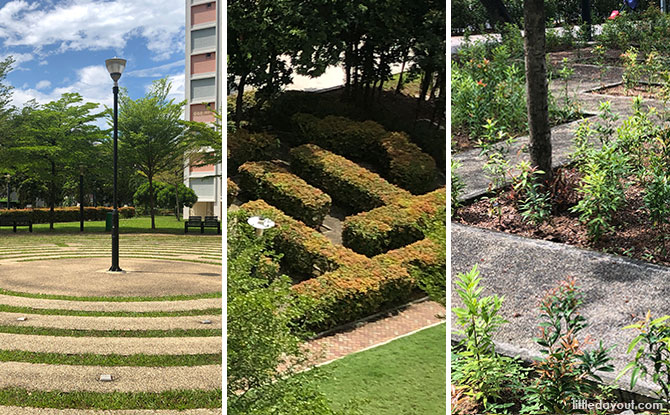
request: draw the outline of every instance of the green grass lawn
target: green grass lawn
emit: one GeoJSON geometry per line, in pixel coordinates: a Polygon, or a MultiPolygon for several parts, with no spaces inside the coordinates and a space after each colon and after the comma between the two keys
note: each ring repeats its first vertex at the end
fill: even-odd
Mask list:
{"type": "Polygon", "coordinates": [[[319,368],[326,378],[319,382],[319,388],[338,410],[344,407],[348,401],[354,400],[362,413],[380,415],[440,415],[446,413],[446,327],[444,323],[430,328],[370,350],[351,355],[319,368]]]}
{"type": "MultiPolygon", "coordinates": [[[[156,229],[151,230],[151,220],[149,216],[141,216],[127,219],[119,218],[119,230],[120,234],[129,233],[155,233],[184,234],[184,220],[179,221],[173,216],[155,216],[156,229]]],[[[80,233],[80,221],[72,222],[55,223],[53,232],[49,228],[49,224],[37,224],[33,225],[33,233],[80,233]]],[[[86,221],[84,224],[84,233],[105,233],[105,221],[86,221]]],[[[12,227],[0,227],[0,235],[7,234],[13,234],[12,227]]],[[[216,228],[205,228],[205,235],[216,235],[216,228]]],[[[189,228],[189,235],[200,235],[200,229],[189,228]]],[[[29,233],[27,227],[18,227],[16,233],[29,233]]]]}

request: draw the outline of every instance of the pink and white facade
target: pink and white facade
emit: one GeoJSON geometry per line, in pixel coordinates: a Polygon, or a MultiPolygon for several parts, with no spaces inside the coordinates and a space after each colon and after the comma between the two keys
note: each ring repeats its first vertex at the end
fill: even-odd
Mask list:
{"type": "MultiPolygon", "coordinates": [[[[214,122],[214,118],[208,108],[216,109],[222,114],[221,86],[222,78],[221,37],[222,3],[215,1],[185,0],[186,12],[185,32],[186,36],[185,77],[185,97],[187,104],[185,115],[186,120],[208,123],[214,122]]],[[[223,206],[222,163],[194,168],[186,159],[184,170],[184,183],[198,194],[198,202],[191,208],[184,208],[184,217],[193,216],[217,216],[222,219],[223,206]]],[[[209,149],[202,149],[203,153],[209,149]]]]}

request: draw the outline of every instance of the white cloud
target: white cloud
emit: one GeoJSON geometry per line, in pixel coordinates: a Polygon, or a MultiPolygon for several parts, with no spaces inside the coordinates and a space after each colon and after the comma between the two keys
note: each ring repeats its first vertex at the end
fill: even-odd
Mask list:
{"type": "Polygon", "coordinates": [[[185,63],[184,59],[178,61],[154,67],[142,69],[135,70],[127,72],[126,76],[137,77],[151,77],[156,78],[163,77],[165,73],[169,70],[177,67],[184,68],[185,63]]]}
{"type": "Polygon", "coordinates": [[[0,10],[0,39],[4,39],[4,46],[25,46],[32,47],[38,52],[51,45],[60,51],[75,50],[90,50],[115,49],[121,51],[130,37],[139,36],[145,39],[147,48],[151,51],[155,60],[167,59],[176,52],[182,53],[184,44],[185,7],[183,0],[67,0],[54,5],[46,2],[29,2],[25,0],[13,0],[6,3],[0,10]]]}
{"type": "Polygon", "coordinates": [[[36,89],[43,89],[48,88],[51,86],[51,82],[47,80],[41,80],[43,81],[39,81],[36,85],[36,89]]]}

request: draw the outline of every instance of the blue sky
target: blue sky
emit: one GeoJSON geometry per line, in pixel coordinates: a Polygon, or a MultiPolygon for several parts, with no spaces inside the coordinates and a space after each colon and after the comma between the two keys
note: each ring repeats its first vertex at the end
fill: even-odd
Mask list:
{"type": "Polygon", "coordinates": [[[185,8],[184,0],[10,0],[0,0],[0,58],[11,54],[17,60],[12,71],[6,81],[14,87],[13,103],[19,107],[32,98],[42,103],[58,99],[64,92],[78,92],[88,101],[112,106],[112,81],[104,65],[105,59],[117,56],[127,59],[128,63],[120,81],[120,86],[126,87],[131,98],[143,97],[152,80],[168,76],[173,85],[172,96],[178,100],[184,100],[184,40],[185,8]]]}

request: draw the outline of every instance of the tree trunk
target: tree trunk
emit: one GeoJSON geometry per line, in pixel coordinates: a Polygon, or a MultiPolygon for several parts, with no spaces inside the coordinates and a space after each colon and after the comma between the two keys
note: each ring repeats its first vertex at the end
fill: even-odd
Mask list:
{"type": "Polygon", "coordinates": [[[492,26],[494,26],[498,23],[514,23],[506,8],[502,0],[480,0],[480,2],[485,8],[489,17],[489,20],[492,26]]]}
{"type": "Polygon", "coordinates": [[[150,205],[151,227],[152,230],[155,229],[155,217],[154,206],[155,208],[154,193],[152,175],[147,175],[149,182],[149,187],[150,205]]]}
{"type": "Polygon", "coordinates": [[[399,94],[401,92],[403,85],[403,78],[406,62],[408,58],[409,47],[404,53],[401,67],[401,71],[400,71],[397,85],[395,90],[395,94],[399,94]]]}
{"type": "Polygon", "coordinates": [[[543,0],[525,0],[524,6],[526,85],[527,108],[530,139],[529,149],[531,164],[544,172],[543,178],[546,183],[551,177],[551,161],[552,157],[551,136],[548,115],[548,86],[546,74],[545,43],[545,13],[543,0]]]}
{"type": "Polygon", "coordinates": [[[56,197],[55,193],[55,189],[56,171],[55,162],[51,161],[51,170],[50,193],[50,214],[49,216],[50,230],[54,230],[55,208],[55,201],[56,197]]]}
{"type": "Polygon", "coordinates": [[[240,77],[240,80],[238,84],[238,94],[236,100],[235,125],[235,126],[239,128],[242,116],[243,96],[246,80],[248,73],[244,72],[240,77]]]}
{"type": "Polygon", "coordinates": [[[344,61],[345,65],[345,77],[346,75],[344,97],[350,97],[351,79],[351,54],[350,50],[351,50],[350,46],[348,45],[345,51],[345,57],[344,61]]]}
{"type": "Polygon", "coordinates": [[[421,83],[420,89],[420,93],[417,104],[416,115],[415,119],[418,119],[422,105],[424,102],[430,85],[432,81],[432,68],[427,68],[424,73],[421,83]]]}
{"type": "Polygon", "coordinates": [[[175,208],[175,212],[177,221],[180,221],[180,213],[179,209],[180,207],[179,203],[178,188],[179,182],[175,183],[175,204],[176,202],[175,208]]]}

